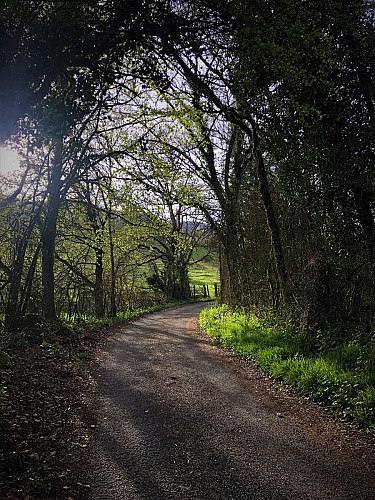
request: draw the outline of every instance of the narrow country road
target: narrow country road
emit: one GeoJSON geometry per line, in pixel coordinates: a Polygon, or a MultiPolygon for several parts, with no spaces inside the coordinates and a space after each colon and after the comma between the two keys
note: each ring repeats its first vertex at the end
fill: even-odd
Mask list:
{"type": "Polygon", "coordinates": [[[258,500],[285,499],[358,500],[375,498],[370,472],[361,471],[348,463],[335,460],[331,454],[315,444],[288,417],[284,417],[262,402],[217,352],[220,350],[196,331],[196,318],[203,305],[194,304],[147,316],[123,327],[116,337],[109,342],[96,376],[99,395],[96,404],[99,421],[90,450],[90,498],[94,500],[173,499],[222,500],[235,499],[258,500]]]}

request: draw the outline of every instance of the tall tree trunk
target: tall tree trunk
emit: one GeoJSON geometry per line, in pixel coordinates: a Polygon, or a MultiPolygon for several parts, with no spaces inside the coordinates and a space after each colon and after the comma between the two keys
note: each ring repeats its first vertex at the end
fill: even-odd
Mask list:
{"type": "Polygon", "coordinates": [[[95,254],[95,280],[93,288],[95,307],[95,314],[99,319],[105,316],[104,294],[104,290],[103,277],[104,273],[103,260],[104,253],[103,246],[103,228],[98,211],[95,206],[91,201],[89,184],[86,180],[85,199],[86,197],[86,208],[88,217],[95,235],[95,241],[97,242],[93,247],[95,254]]]}
{"type": "Polygon", "coordinates": [[[19,326],[19,321],[23,313],[22,306],[21,283],[24,266],[25,257],[29,239],[33,231],[36,221],[35,216],[30,222],[24,235],[18,245],[16,257],[12,267],[12,272],[10,282],[10,288],[7,306],[5,313],[5,325],[7,329],[11,330],[19,326]]]}
{"type": "Polygon", "coordinates": [[[368,302],[373,305],[369,307],[367,323],[369,329],[374,328],[375,304],[375,227],[375,223],[371,203],[373,194],[369,188],[361,186],[355,186],[353,190],[355,203],[356,205],[358,219],[362,227],[364,233],[367,250],[369,270],[369,274],[371,281],[371,287],[369,300],[368,302]]]}
{"type": "Polygon", "coordinates": [[[56,321],[55,293],[54,266],[54,259],[57,221],[61,200],[61,195],[62,179],[63,146],[62,141],[56,145],[48,191],[48,198],[46,218],[41,238],[42,260],[42,284],[43,290],[42,294],[43,302],[43,315],[46,320],[52,322],[56,321]]]}
{"type": "Polygon", "coordinates": [[[223,211],[223,221],[221,235],[221,253],[220,251],[221,261],[220,265],[221,271],[221,297],[223,301],[233,306],[240,303],[238,278],[237,274],[236,265],[239,259],[236,230],[237,224],[235,215],[230,208],[227,207],[225,211],[223,211]]]}
{"type": "Polygon", "coordinates": [[[31,263],[28,272],[24,289],[21,295],[22,315],[25,315],[30,301],[33,281],[40,252],[41,247],[40,243],[36,249],[31,263]]]}
{"type": "Polygon", "coordinates": [[[95,282],[94,291],[95,309],[95,313],[98,318],[103,318],[105,314],[104,301],[103,275],[103,255],[104,253],[102,248],[96,247],[95,250],[96,259],[95,266],[95,282]]]}
{"type": "Polygon", "coordinates": [[[222,301],[234,306],[239,305],[245,305],[244,298],[247,294],[246,285],[242,279],[242,275],[245,271],[241,266],[242,259],[241,250],[236,235],[235,236],[232,231],[226,234],[224,239],[221,242],[220,261],[221,297],[222,301]]]}
{"type": "Polygon", "coordinates": [[[189,299],[191,296],[190,283],[188,273],[188,267],[186,263],[184,262],[180,262],[178,266],[178,287],[179,289],[178,294],[180,299],[182,300],[189,299]]]}
{"type": "Polygon", "coordinates": [[[17,257],[12,267],[12,273],[10,281],[10,286],[8,299],[5,314],[5,327],[9,330],[15,329],[19,324],[21,313],[20,303],[19,296],[20,298],[21,281],[24,261],[26,246],[22,241],[21,246],[17,253],[17,257]]]}
{"type": "Polygon", "coordinates": [[[113,235],[111,219],[109,215],[108,222],[109,234],[110,246],[110,250],[111,272],[111,281],[110,304],[110,316],[114,317],[117,315],[116,292],[116,271],[115,267],[114,246],[113,235]]]}
{"type": "Polygon", "coordinates": [[[284,302],[287,307],[289,305],[291,290],[290,291],[289,279],[286,265],[284,255],[281,237],[280,228],[278,223],[270,190],[267,172],[265,166],[264,159],[262,153],[257,147],[258,140],[254,138],[255,150],[255,154],[257,166],[257,173],[259,181],[259,189],[266,214],[267,221],[271,236],[272,247],[277,273],[284,302]]]}

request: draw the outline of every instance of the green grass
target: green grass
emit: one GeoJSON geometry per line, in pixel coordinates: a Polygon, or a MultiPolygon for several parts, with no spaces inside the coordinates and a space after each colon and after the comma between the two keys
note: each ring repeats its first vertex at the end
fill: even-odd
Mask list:
{"type": "Polygon", "coordinates": [[[214,297],[215,284],[219,285],[220,281],[218,263],[215,257],[204,258],[207,253],[207,249],[204,247],[198,247],[195,251],[194,256],[194,260],[203,259],[189,267],[189,276],[191,287],[195,286],[197,294],[202,294],[203,286],[204,284],[209,290],[210,296],[214,297]]]}
{"type": "Polygon", "coordinates": [[[169,302],[148,307],[149,308],[140,308],[132,311],[120,312],[114,317],[107,316],[102,318],[97,318],[94,316],[87,316],[69,320],[60,319],[56,324],[38,324],[30,328],[21,329],[15,332],[9,332],[0,328],[0,352],[3,350],[8,354],[12,355],[21,352],[34,345],[39,345],[50,353],[58,351],[60,347],[58,342],[56,342],[56,336],[68,336],[74,332],[78,334],[85,333],[85,331],[98,327],[122,324],[147,314],[182,305],[197,302],[197,300],[192,299],[190,300],[169,302]]]}
{"type": "Polygon", "coordinates": [[[316,336],[302,335],[289,326],[273,326],[265,319],[238,311],[232,311],[226,306],[216,306],[203,310],[200,319],[201,325],[209,335],[216,339],[223,345],[232,349],[239,354],[251,360],[274,377],[282,379],[313,400],[322,404],[336,408],[344,414],[354,418],[375,433],[375,348],[362,345],[352,336],[347,333],[340,335],[338,331],[329,331],[321,332],[316,336]]]}
{"type": "Polygon", "coordinates": [[[192,300],[176,301],[159,304],[146,308],[140,308],[132,311],[120,312],[114,317],[107,316],[103,318],[89,317],[83,319],[81,318],[77,321],[69,322],[72,329],[79,332],[89,328],[104,326],[108,326],[127,323],[127,322],[142,316],[167,309],[180,306],[186,304],[198,302],[196,300],[190,299],[192,300]]]}
{"type": "MultiPolygon", "coordinates": [[[[208,249],[204,246],[199,246],[194,249],[192,260],[194,263],[190,265],[188,271],[190,284],[192,289],[195,286],[197,297],[202,296],[203,292],[203,285],[209,288],[210,298],[214,298],[215,284],[219,286],[220,280],[218,259],[216,254],[208,254],[208,249]]],[[[140,276],[138,280],[138,286],[145,289],[150,288],[147,282],[147,276],[150,276],[153,272],[145,265],[140,268],[140,276]]],[[[163,266],[159,263],[160,269],[163,266]]]]}

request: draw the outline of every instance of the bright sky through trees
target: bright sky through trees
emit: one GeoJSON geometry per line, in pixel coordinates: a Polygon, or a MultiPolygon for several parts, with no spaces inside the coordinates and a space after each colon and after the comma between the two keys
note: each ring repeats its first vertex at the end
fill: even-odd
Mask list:
{"type": "Polygon", "coordinates": [[[8,149],[4,147],[0,147],[0,175],[4,176],[18,169],[20,165],[20,160],[19,156],[15,151],[8,149]]]}

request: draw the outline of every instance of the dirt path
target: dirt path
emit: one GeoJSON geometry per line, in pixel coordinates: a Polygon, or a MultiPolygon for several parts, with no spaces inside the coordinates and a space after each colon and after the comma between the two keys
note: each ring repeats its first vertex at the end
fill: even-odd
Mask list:
{"type": "Polygon", "coordinates": [[[289,499],[374,499],[373,469],[367,471],[364,466],[370,467],[371,439],[351,431],[347,425],[332,421],[321,409],[289,393],[279,384],[268,380],[233,356],[215,347],[197,331],[196,320],[201,305],[191,305],[148,316],[124,327],[108,345],[96,374],[100,398],[96,403],[98,423],[89,452],[91,465],[89,470],[90,498],[95,500],[168,499],[226,500],[231,499],[289,499]]]}

